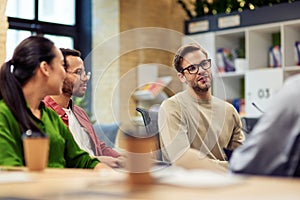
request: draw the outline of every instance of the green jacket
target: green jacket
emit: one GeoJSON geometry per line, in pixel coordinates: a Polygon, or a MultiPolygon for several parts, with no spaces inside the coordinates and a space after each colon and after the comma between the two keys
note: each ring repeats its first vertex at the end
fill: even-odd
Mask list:
{"type": "MultiPolygon", "coordinates": [[[[34,120],[41,131],[48,134],[50,141],[49,152],[48,167],[59,168],[93,168],[100,162],[96,159],[92,159],[87,152],[80,149],[70,133],[68,128],[54,111],[45,107],[44,103],[41,103],[41,119],[34,118],[34,120]]],[[[18,123],[4,101],[0,99],[0,166],[23,166],[25,165],[21,132],[18,123]]]]}

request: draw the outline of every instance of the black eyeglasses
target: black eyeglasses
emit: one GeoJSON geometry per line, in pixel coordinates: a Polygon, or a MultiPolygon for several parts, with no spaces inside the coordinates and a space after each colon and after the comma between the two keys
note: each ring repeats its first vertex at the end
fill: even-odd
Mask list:
{"type": "Polygon", "coordinates": [[[86,72],[83,70],[80,69],[73,72],[67,71],[65,72],[70,73],[78,75],[80,78],[80,80],[84,80],[86,78],[88,81],[90,79],[91,73],[92,72],[86,72]]]}
{"type": "Polygon", "coordinates": [[[211,59],[206,59],[208,60],[204,60],[198,64],[193,64],[181,70],[181,74],[182,72],[183,74],[186,69],[189,73],[190,74],[197,74],[199,70],[200,66],[203,70],[206,70],[210,68],[211,68],[211,59]]]}

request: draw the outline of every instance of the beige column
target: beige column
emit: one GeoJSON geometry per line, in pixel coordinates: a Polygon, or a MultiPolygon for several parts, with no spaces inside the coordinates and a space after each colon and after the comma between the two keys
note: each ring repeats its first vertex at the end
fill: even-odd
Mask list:
{"type": "Polygon", "coordinates": [[[6,53],[6,37],[8,26],[7,17],[5,16],[5,12],[7,0],[0,0],[0,60],[1,66],[4,61],[5,61],[6,53]]]}
{"type": "Polygon", "coordinates": [[[5,16],[5,12],[7,0],[0,0],[0,60],[1,66],[4,61],[5,61],[6,53],[6,37],[8,26],[7,17],[5,16]]]}

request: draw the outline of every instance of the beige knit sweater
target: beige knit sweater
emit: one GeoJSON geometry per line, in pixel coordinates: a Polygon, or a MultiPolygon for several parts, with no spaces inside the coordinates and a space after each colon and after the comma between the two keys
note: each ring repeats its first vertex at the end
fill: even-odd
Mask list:
{"type": "Polygon", "coordinates": [[[196,168],[205,166],[208,163],[204,160],[224,166],[227,166],[226,156],[223,151],[223,148],[227,148],[232,150],[241,145],[245,138],[240,126],[242,126],[239,115],[234,107],[230,104],[213,96],[212,96],[210,100],[199,100],[195,98],[186,91],[183,91],[164,101],[161,106],[158,119],[160,135],[160,141],[164,160],[190,168],[196,168]]]}

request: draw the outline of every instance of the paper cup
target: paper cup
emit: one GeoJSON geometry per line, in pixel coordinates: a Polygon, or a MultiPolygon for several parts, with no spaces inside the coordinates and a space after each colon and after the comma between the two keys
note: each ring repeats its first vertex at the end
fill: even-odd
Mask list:
{"type": "Polygon", "coordinates": [[[45,136],[41,137],[23,137],[23,144],[25,160],[26,167],[27,167],[29,171],[41,171],[45,169],[48,163],[49,143],[49,138],[45,136]]]}
{"type": "Polygon", "coordinates": [[[128,180],[130,184],[148,184],[153,183],[153,179],[150,174],[151,167],[153,166],[153,151],[155,151],[154,147],[155,139],[155,135],[148,135],[145,131],[145,127],[137,126],[127,126],[123,131],[124,137],[122,142],[124,146],[126,153],[125,169],[129,172],[128,176],[128,180]]]}

